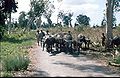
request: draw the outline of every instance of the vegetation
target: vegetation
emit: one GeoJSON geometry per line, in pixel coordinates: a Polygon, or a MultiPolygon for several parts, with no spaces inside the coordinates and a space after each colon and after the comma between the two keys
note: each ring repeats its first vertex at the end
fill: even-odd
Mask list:
{"type": "Polygon", "coordinates": [[[73,13],[72,12],[68,12],[60,11],[57,16],[58,16],[59,19],[61,19],[64,25],[65,26],[67,26],[70,27],[68,26],[72,27],[72,24],[71,24],[73,13]]]}
{"type": "MultiPolygon", "coordinates": [[[[28,49],[32,46],[35,41],[35,31],[31,29],[35,29],[42,28],[45,30],[48,30],[48,28],[51,33],[63,32],[67,32],[69,30],[71,31],[74,38],[76,39],[77,35],[80,33],[81,33],[88,37],[92,42],[96,42],[97,43],[94,48],[96,49],[100,49],[101,51],[101,44],[100,46],[101,38],[101,33],[105,33],[106,31],[105,27],[107,24],[107,39],[113,38],[111,37],[120,34],[120,23],[115,29],[111,29],[113,28],[113,22],[115,25],[116,21],[116,18],[114,17],[114,13],[120,11],[119,6],[120,8],[120,0],[107,0],[107,8],[106,12],[107,16],[106,17],[107,19],[104,18],[101,24],[102,24],[102,26],[93,28],[89,26],[90,19],[88,16],[81,14],[79,14],[76,18],[76,20],[78,24],[73,28],[71,23],[72,21],[73,12],[68,12],[60,11],[58,14],[58,18],[61,19],[64,25],[64,26],[60,23],[62,22],[55,24],[55,26],[52,22],[51,17],[54,12],[55,7],[54,6],[49,0],[30,0],[30,11],[27,13],[26,14],[23,10],[20,14],[18,21],[18,22],[12,24],[15,26],[12,26],[11,19],[11,13],[17,12],[17,5],[18,3],[13,0],[0,0],[0,40],[1,44],[0,49],[1,49],[0,56],[1,54],[0,61],[0,68],[2,65],[2,69],[1,67],[0,70],[2,70],[1,76],[4,77],[8,77],[13,76],[11,72],[11,71],[15,71],[26,70],[30,62],[28,55],[28,49]],[[42,23],[42,18],[41,20],[42,15],[47,19],[47,23],[40,24],[42,23]],[[11,33],[7,34],[7,31],[11,31],[11,33]],[[7,22],[7,24],[4,23],[7,22]]],[[[120,56],[117,56],[115,60],[113,62],[117,64],[120,64],[120,56]]],[[[120,51],[120,48],[117,48],[118,51],[120,51]]],[[[57,0],[60,1],[62,0],[57,0]]],[[[108,45],[107,48],[109,45],[108,43],[108,45]]]]}
{"type": "Polygon", "coordinates": [[[11,73],[11,71],[15,71],[26,70],[30,62],[28,55],[28,50],[33,44],[35,40],[35,35],[34,30],[32,33],[32,31],[29,33],[26,32],[25,34],[18,32],[18,29],[17,32],[9,35],[7,34],[5,34],[5,36],[3,40],[1,42],[1,49],[0,56],[1,54],[0,61],[1,59],[2,69],[1,69],[3,72],[3,74],[11,73]]]}
{"type": "Polygon", "coordinates": [[[115,62],[113,63],[120,64],[120,56],[116,57],[117,58],[113,61],[115,62]]]}
{"type": "Polygon", "coordinates": [[[113,34],[112,31],[113,25],[116,19],[114,17],[114,13],[120,11],[120,0],[107,0],[106,7],[106,18],[107,22],[106,27],[106,34],[107,32],[106,38],[107,36],[106,41],[107,39],[106,44],[106,49],[110,49],[111,48],[110,43],[111,40],[109,40],[113,38],[113,34]]]}
{"type": "Polygon", "coordinates": [[[81,15],[78,15],[76,19],[79,24],[80,25],[84,25],[85,26],[89,25],[90,19],[90,18],[85,15],[79,14],[81,15]]]}
{"type": "Polygon", "coordinates": [[[13,76],[11,72],[4,71],[3,73],[2,71],[0,77],[12,77],[13,76]]]}

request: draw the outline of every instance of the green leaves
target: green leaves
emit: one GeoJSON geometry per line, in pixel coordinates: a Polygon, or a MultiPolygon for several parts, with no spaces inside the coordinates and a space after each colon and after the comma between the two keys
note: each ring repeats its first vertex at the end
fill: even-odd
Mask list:
{"type": "Polygon", "coordinates": [[[120,11],[120,0],[114,0],[114,7],[113,8],[115,12],[116,12],[120,11]]]}
{"type": "Polygon", "coordinates": [[[22,27],[26,27],[27,25],[28,19],[26,19],[26,14],[23,10],[21,13],[20,11],[20,15],[18,19],[20,27],[21,26],[22,27]]]}
{"type": "Polygon", "coordinates": [[[45,8],[46,2],[43,0],[31,0],[31,12],[33,12],[36,18],[37,17],[42,16],[43,12],[45,12],[45,8]]]}
{"type": "Polygon", "coordinates": [[[76,19],[77,21],[80,25],[87,25],[85,26],[89,25],[90,18],[85,15],[79,14],[81,15],[78,15],[76,19]]]}
{"type": "Polygon", "coordinates": [[[58,15],[57,15],[59,19],[61,19],[63,21],[64,25],[68,25],[66,26],[70,25],[71,27],[72,15],[73,17],[73,12],[69,12],[65,13],[64,11],[60,11],[58,15]]]}
{"type": "Polygon", "coordinates": [[[4,3],[4,12],[10,13],[13,12],[17,12],[16,8],[17,9],[18,8],[17,5],[18,3],[15,2],[15,0],[4,0],[3,5],[4,3]]]}

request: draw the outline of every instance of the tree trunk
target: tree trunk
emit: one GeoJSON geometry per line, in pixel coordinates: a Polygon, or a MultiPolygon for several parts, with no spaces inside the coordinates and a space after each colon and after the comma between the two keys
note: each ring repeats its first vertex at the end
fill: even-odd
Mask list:
{"type": "Polygon", "coordinates": [[[71,21],[70,19],[70,27],[72,27],[72,22],[71,24],[72,19],[71,21]]]}
{"type": "Polygon", "coordinates": [[[57,15],[57,25],[58,23],[58,19],[59,19],[57,15]]]}
{"type": "Polygon", "coordinates": [[[113,4],[113,0],[107,0],[106,9],[106,16],[107,20],[106,31],[106,49],[110,49],[111,48],[110,43],[113,36],[112,30],[112,26],[113,12],[113,6],[112,8],[113,4]]]}
{"type": "Polygon", "coordinates": [[[11,26],[11,13],[8,13],[9,16],[7,17],[9,18],[8,21],[8,34],[10,34],[11,26]]]}

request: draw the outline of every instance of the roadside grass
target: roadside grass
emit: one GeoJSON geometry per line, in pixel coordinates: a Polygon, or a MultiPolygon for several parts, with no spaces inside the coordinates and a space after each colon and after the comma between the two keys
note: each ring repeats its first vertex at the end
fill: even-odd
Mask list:
{"type": "Polygon", "coordinates": [[[113,62],[117,64],[120,64],[120,55],[118,56],[117,56],[115,60],[113,62]]]}
{"type": "Polygon", "coordinates": [[[35,33],[36,32],[32,31],[29,33],[23,33],[25,34],[21,33],[16,33],[18,34],[14,33],[10,34],[11,35],[5,34],[5,36],[1,42],[1,44],[0,48],[1,48],[0,57],[1,63],[0,61],[1,65],[0,63],[1,66],[1,69],[0,69],[2,73],[1,74],[3,75],[0,75],[1,76],[3,77],[12,76],[12,75],[11,71],[15,71],[26,70],[28,65],[29,65],[30,61],[28,57],[28,49],[34,44],[35,40],[35,33]]]}
{"type": "Polygon", "coordinates": [[[7,71],[1,71],[0,77],[13,77],[13,74],[11,72],[7,71]]]}

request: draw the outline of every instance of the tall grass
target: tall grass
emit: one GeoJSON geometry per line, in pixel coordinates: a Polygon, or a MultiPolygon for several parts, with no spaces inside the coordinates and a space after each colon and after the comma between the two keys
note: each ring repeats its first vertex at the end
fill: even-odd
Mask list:
{"type": "Polygon", "coordinates": [[[35,41],[35,33],[36,32],[32,31],[28,33],[16,33],[18,34],[14,33],[10,34],[11,35],[5,34],[5,36],[1,42],[0,50],[1,48],[0,56],[1,56],[0,58],[1,62],[0,62],[2,65],[2,69],[0,69],[4,73],[3,77],[5,75],[9,75],[11,71],[15,71],[26,70],[28,65],[29,65],[30,61],[28,57],[28,48],[33,45],[33,44],[35,41]]]}
{"type": "Polygon", "coordinates": [[[13,77],[13,74],[10,72],[6,71],[2,71],[1,73],[0,71],[0,77],[13,77]]]}
{"type": "Polygon", "coordinates": [[[3,70],[8,71],[15,71],[26,70],[28,65],[30,62],[29,58],[24,55],[17,54],[15,55],[9,55],[4,58],[3,61],[2,66],[3,64],[3,70]]]}
{"type": "Polygon", "coordinates": [[[116,57],[117,58],[113,61],[115,62],[113,63],[120,64],[120,56],[116,57]]]}

